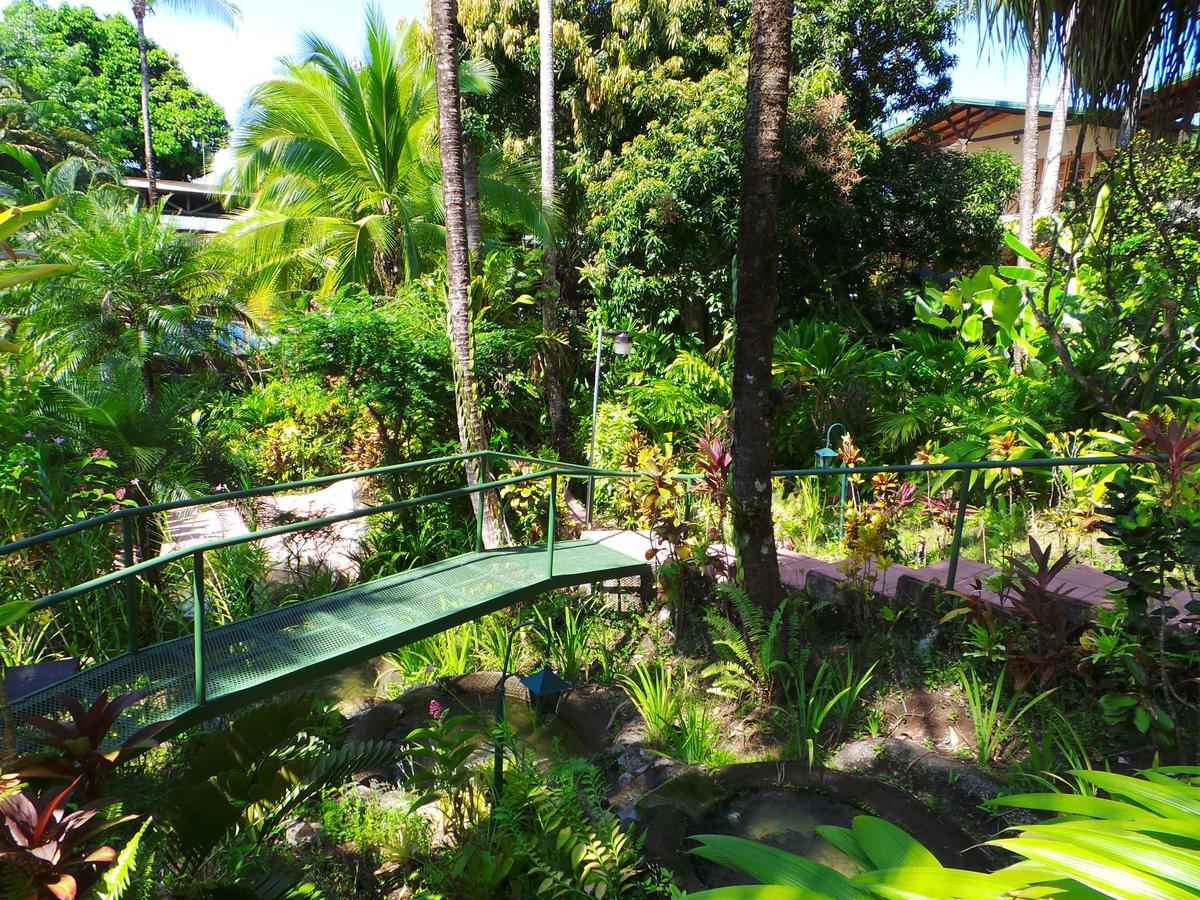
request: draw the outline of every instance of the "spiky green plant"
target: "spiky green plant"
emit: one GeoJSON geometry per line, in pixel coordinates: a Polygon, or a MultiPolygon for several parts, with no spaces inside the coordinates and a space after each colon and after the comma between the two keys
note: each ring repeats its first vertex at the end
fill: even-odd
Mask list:
{"type": "Polygon", "coordinates": [[[660,747],[668,746],[672,730],[681,712],[683,695],[674,688],[671,669],[665,666],[638,662],[632,668],[630,674],[622,676],[620,680],[645,723],[647,744],[660,747]]]}
{"type": "Polygon", "coordinates": [[[720,591],[727,598],[740,624],[716,610],[709,610],[705,616],[711,639],[719,659],[702,671],[701,676],[714,679],[710,691],[719,695],[739,699],[753,697],[760,702],[769,704],[774,694],[779,673],[800,655],[798,626],[790,600],[784,600],[768,620],[760,606],[754,603],[739,584],[721,585],[720,591]]]}

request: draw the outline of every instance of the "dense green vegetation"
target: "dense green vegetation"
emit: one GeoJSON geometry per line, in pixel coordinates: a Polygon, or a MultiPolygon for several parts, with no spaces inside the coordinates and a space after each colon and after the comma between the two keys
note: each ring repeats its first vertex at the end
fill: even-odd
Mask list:
{"type": "MultiPolygon", "coordinates": [[[[959,871],[879,817],[821,833],[851,866],[839,872],[724,835],[704,837],[696,853],[774,886],[710,896],[981,896],[1049,886],[1071,896],[1196,896],[1194,766],[1200,762],[1200,645],[1192,619],[1200,577],[1199,148],[1192,136],[1139,133],[1020,242],[1001,215],[1017,193],[1019,173],[1004,154],[945,152],[884,134],[893,114],[926,112],[948,96],[956,11],[916,0],[822,0],[794,10],[780,182],[777,334],[763,345],[771,367],[769,459],[777,469],[809,468],[828,438],[843,467],[999,459],[958,494],[958,475],[930,471],[828,480],[783,476],[767,486],[779,548],[837,564],[841,582],[767,602],[742,575],[730,413],[736,414],[735,325],[761,297],[738,296],[751,5],[702,0],[554,5],[557,190],[548,204],[537,183],[539,27],[537,4],[463,0],[461,209],[448,201],[437,103],[456,73],[437,67],[428,29],[368,11],[363,52],[352,58],[315,34],[255,92],[233,130],[162,49],[151,46],[153,144],[162,177],[196,177],[218,147],[230,147],[228,231],[197,236],[121,182],[142,165],[136,32],[125,18],[19,0],[0,15],[0,541],[11,542],[115,510],[446,455],[474,445],[580,463],[588,459],[596,329],[631,331],[627,357],[602,348],[595,464],[631,474],[597,482],[596,523],[651,533],[662,553],[650,602],[584,590],[546,596],[398,649],[376,664],[373,700],[396,700],[409,719],[364,738],[360,705],[293,693],[159,744],[155,727],[105,756],[110,725],[141,693],[101,698],[63,723],[16,723],[1,696],[0,886],[20,897],[206,896],[659,897],[696,889],[657,854],[628,795],[687,768],[783,761],[806,772],[833,762],[847,743],[901,734],[909,701],[936,705],[947,723],[927,744],[1016,795],[992,803],[1062,814],[992,842],[1011,855],[989,875],[959,871]],[[501,669],[526,673],[543,661],[605,703],[604,752],[547,751],[428,686],[463,673],[501,669]],[[877,579],[950,558],[959,522],[963,557],[994,568],[947,591],[883,597],[877,579]],[[1053,578],[1078,562],[1120,577],[1103,607],[1070,602],[1053,578]],[[1139,463],[1021,468],[1025,461],[1111,454],[1154,455],[1139,463]],[[446,239],[463,219],[470,277],[462,300],[446,239]],[[41,752],[12,759],[16,726],[42,731],[41,752]],[[507,760],[504,784],[492,780],[492,754],[507,760]]],[[[110,570],[126,550],[119,526],[9,552],[0,573],[0,668],[71,658],[89,666],[126,652],[128,596],[142,645],[191,634],[190,561],[38,611],[37,599],[110,570]]],[[[253,544],[209,553],[202,568],[209,628],[462,552],[475,541],[474,509],[459,497],[375,516],[340,568],[253,544]]],[[[549,483],[528,481],[488,496],[492,540],[545,540],[549,483]]],[[[355,483],[367,503],[393,501],[460,486],[463,467],[442,465],[355,483]]],[[[180,540],[179,519],[150,514],[132,532],[130,554],[146,561],[180,540]]],[[[557,536],[578,536],[583,479],[560,479],[557,536]]],[[[276,523],[266,505],[228,504],[250,529],[276,523]]],[[[955,820],[979,801],[932,797],[955,820]]]]}
{"type": "MultiPolygon", "coordinates": [[[[98,16],[89,6],[52,6],[31,0],[19,0],[7,6],[0,15],[0,70],[5,76],[0,85],[0,139],[51,156],[67,152],[92,156],[126,171],[141,169],[142,152],[137,37],[133,24],[122,15],[98,16]]],[[[154,147],[162,177],[180,179],[204,175],[204,163],[228,141],[228,125],[217,103],[194,88],[172,54],[151,43],[149,49],[154,147]]]]}

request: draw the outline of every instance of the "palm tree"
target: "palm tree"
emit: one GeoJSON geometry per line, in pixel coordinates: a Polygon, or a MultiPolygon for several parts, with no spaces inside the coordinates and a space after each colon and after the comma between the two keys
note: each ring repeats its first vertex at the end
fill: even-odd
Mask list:
{"type": "MultiPolygon", "coordinates": [[[[1072,89],[1071,71],[1067,65],[1061,65],[1058,87],[1048,135],[1041,182],[1035,216],[1040,217],[1049,216],[1057,206],[1059,172],[1070,107],[1070,97],[1072,89]]],[[[1075,0],[1068,13],[1066,32],[1069,36],[1080,4],[1075,0]]]]}
{"type": "Polygon", "coordinates": [[[158,382],[164,373],[200,366],[213,369],[226,355],[230,325],[247,321],[243,309],[224,294],[233,258],[223,242],[180,233],[162,219],[160,207],[143,209],[112,192],[100,191],[81,197],[41,239],[40,248],[45,259],[69,267],[50,287],[30,290],[17,306],[5,310],[19,320],[18,336],[46,359],[57,377],[102,367],[128,366],[137,371],[146,407],[154,407],[158,394],[158,382]]]}
{"type": "Polygon", "coordinates": [[[148,51],[145,30],[145,17],[161,8],[191,15],[201,15],[233,28],[240,18],[240,9],[230,0],[132,0],[132,13],[137,27],[139,60],[141,81],[140,92],[144,145],[144,158],[145,172],[148,184],[148,196],[151,206],[157,201],[157,178],[150,113],[150,79],[148,63],[148,51]]]}
{"type": "Polygon", "coordinates": [[[1040,98],[1046,17],[1043,7],[1046,0],[976,0],[972,10],[990,34],[997,34],[1010,48],[1023,48],[1027,55],[1026,78],[1026,98],[1023,124],[1021,174],[1018,198],[1018,238],[1027,245],[1032,236],[1038,185],[1037,172],[1040,117],[1040,98]]]}
{"type": "MultiPolygon", "coordinates": [[[[317,272],[324,292],[354,282],[391,294],[398,282],[420,275],[422,252],[435,248],[442,240],[434,67],[425,30],[418,24],[403,24],[394,32],[376,7],[368,9],[366,53],[360,66],[319,36],[306,34],[301,60],[284,64],[283,72],[255,89],[232,146],[234,162],[225,189],[250,201],[228,234],[256,271],[260,298],[308,285],[317,272]]],[[[477,160],[478,186],[489,209],[505,211],[536,230],[543,228],[527,175],[495,153],[483,153],[477,160]]],[[[485,62],[468,60],[460,64],[458,86],[462,94],[484,94],[492,89],[495,69],[485,62]]]]}
{"type": "Polygon", "coordinates": [[[740,576],[749,595],[769,612],[778,607],[782,594],[773,530],[771,466],[772,361],[778,293],[779,205],[789,88],[792,0],[752,0],[750,44],[737,259],[733,401],[733,449],[732,505],[740,576]]]}
{"type": "MultiPolygon", "coordinates": [[[[432,0],[430,8],[434,49],[442,194],[445,214],[446,267],[448,302],[448,326],[452,348],[457,419],[462,452],[469,453],[488,449],[488,440],[479,404],[473,365],[474,352],[470,298],[470,264],[467,241],[466,204],[463,164],[459,71],[460,49],[456,0],[432,0]]],[[[494,494],[477,494],[477,514],[482,520],[484,544],[489,548],[499,546],[502,538],[494,494]]],[[[468,484],[473,485],[481,481],[481,468],[475,460],[466,466],[468,484]]]]}
{"type": "MultiPolygon", "coordinates": [[[[553,445],[560,453],[565,449],[568,439],[566,432],[567,405],[563,380],[563,358],[558,311],[559,287],[557,276],[557,253],[552,235],[543,245],[544,278],[541,305],[543,332],[543,367],[548,417],[553,445]]],[[[555,205],[555,96],[553,18],[553,0],[538,0],[539,20],[539,93],[541,188],[542,204],[548,218],[555,205]]]]}

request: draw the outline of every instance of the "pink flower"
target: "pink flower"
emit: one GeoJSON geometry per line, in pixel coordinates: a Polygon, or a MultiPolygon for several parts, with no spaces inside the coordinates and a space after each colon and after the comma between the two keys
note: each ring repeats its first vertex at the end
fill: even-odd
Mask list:
{"type": "Polygon", "coordinates": [[[139,479],[135,477],[135,478],[131,479],[130,483],[132,486],[136,486],[140,485],[140,481],[139,479]]]}
{"type": "Polygon", "coordinates": [[[116,499],[121,500],[125,498],[126,494],[126,489],[123,487],[119,488],[114,492],[116,499]]]}
{"type": "Polygon", "coordinates": [[[99,448],[94,448],[91,452],[91,456],[94,458],[103,458],[108,456],[108,452],[106,449],[97,447],[99,448]]]}
{"type": "Polygon", "coordinates": [[[435,698],[429,702],[429,715],[434,719],[439,719],[445,711],[445,709],[435,698]]]}
{"type": "Polygon", "coordinates": [[[64,444],[66,439],[60,436],[56,436],[53,441],[56,445],[60,445],[64,444]]]}

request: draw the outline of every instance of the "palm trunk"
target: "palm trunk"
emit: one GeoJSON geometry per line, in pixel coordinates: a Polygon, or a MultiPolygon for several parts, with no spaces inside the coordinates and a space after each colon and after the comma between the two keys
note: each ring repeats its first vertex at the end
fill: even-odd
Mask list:
{"type": "MultiPolygon", "coordinates": [[[[1069,115],[1069,103],[1072,86],[1072,81],[1068,60],[1064,57],[1061,62],[1062,68],[1055,105],[1051,121],[1039,195],[1035,215],[1040,218],[1051,215],[1058,206],[1059,174],[1069,115]]],[[[1078,0],[1069,9],[1065,27],[1064,42],[1069,41],[1077,14],[1078,0]]]]}
{"type": "Polygon", "coordinates": [[[1145,87],[1153,61],[1153,54],[1147,51],[1139,71],[1135,73],[1136,83],[1131,84],[1119,128],[1116,143],[1118,150],[1129,146],[1136,131],[1144,97],[1145,87]]]}
{"type": "Polygon", "coordinates": [[[470,138],[464,138],[463,149],[463,164],[467,247],[472,276],[481,274],[482,258],[482,223],[479,191],[478,156],[470,138]]]}
{"type": "MultiPolygon", "coordinates": [[[[473,370],[473,336],[469,292],[470,275],[466,233],[465,193],[458,75],[457,0],[432,0],[431,11],[436,71],[442,187],[444,204],[447,260],[448,328],[452,349],[457,420],[461,448],[464,454],[488,449],[487,435],[479,408],[477,388],[473,370]]],[[[491,548],[503,543],[502,524],[495,495],[476,495],[476,515],[482,517],[484,546],[491,548]]],[[[466,464],[467,484],[474,485],[480,482],[481,466],[474,460],[466,464]]]]}
{"type": "Polygon", "coordinates": [[[1029,34],[1029,52],[1027,69],[1026,100],[1024,119],[1021,177],[1018,204],[1018,237],[1021,242],[1028,245],[1032,239],[1037,186],[1037,171],[1040,111],[1041,54],[1040,23],[1035,7],[1029,34]]]}
{"type": "Polygon", "coordinates": [[[753,0],[752,8],[739,227],[733,387],[733,446],[732,509],[740,577],[749,595],[769,612],[778,607],[782,594],[773,529],[771,468],[772,354],[776,324],[779,241],[779,203],[790,72],[791,0],[753,0]]]}
{"type": "MultiPolygon", "coordinates": [[[[562,454],[567,448],[567,409],[564,385],[564,356],[560,342],[560,324],[558,310],[560,287],[557,276],[557,256],[553,238],[548,236],[544,246],[544,275],[541,308],[544,339],[542,356],[544,384],[552,445],[562,454]]],[[[553,0],[539,0],[539,77],[541,190],[543,213],[549,220],[554,205],[555,195],[555,81],[554,77],[553,0]]]]}
{"type": "Polygon", "coordinates": [[[144,23],[147,7],[145,0],[134,0],[133,11],[137,28],[138,46],[140,69],[140,88],[141,110],[144,144],[144,158],[145,172],[148,185],[147,192],[149,205],[153,206],[157,200],[157,181],[156,162],[152,141],[152,127],[150,117],[150,83],[148,65],[148,54],[144,23]]]}

